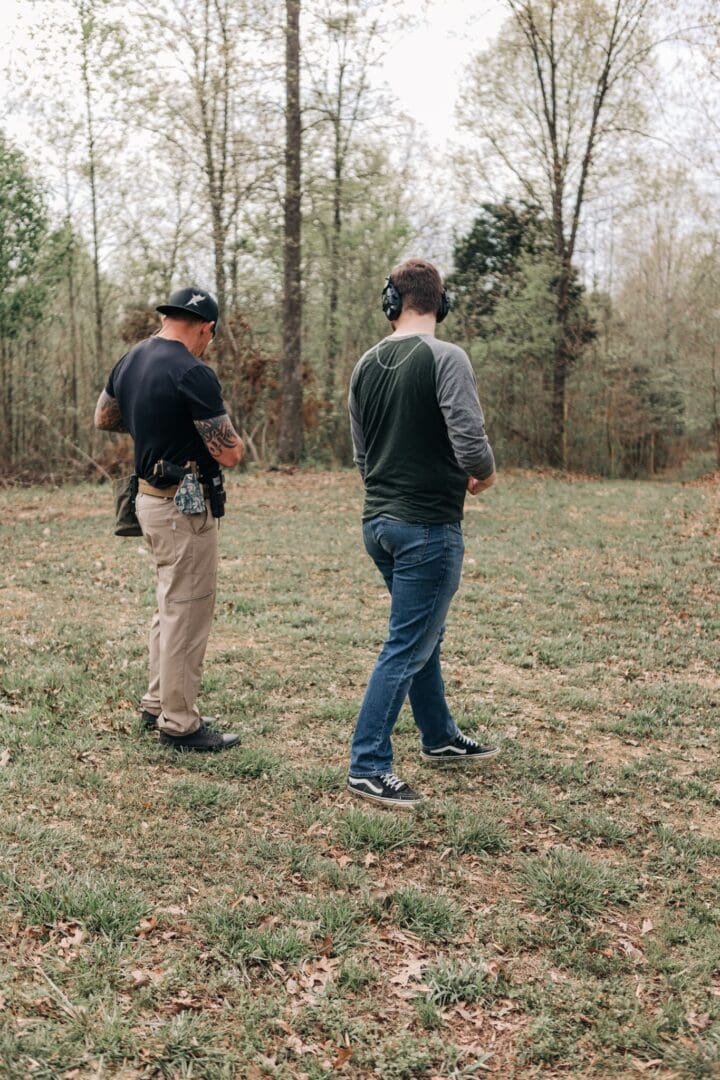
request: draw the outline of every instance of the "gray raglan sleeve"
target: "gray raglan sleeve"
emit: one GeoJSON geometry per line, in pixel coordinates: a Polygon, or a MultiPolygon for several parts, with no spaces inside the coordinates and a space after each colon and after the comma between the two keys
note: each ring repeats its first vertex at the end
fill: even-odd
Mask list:
{"type": "Polygon", "coordinates": [[[353,448],[353,459],[363,479],[365,475],[365,460],[366,448],[359,407],[355,395],[355,371],[351,380],[348,400],[353,448]]]}
{"type": "Polygon", "coordinates": [[[480,404],[475,376],[467,354],[458,347],[439,342],[436,355],[437,399],[446,423],[449,439],[458,464],[468,475],[480,480],[486,480],[495,470],[495,463],[492,449],[486,436],[483,412],[480,404]]]}

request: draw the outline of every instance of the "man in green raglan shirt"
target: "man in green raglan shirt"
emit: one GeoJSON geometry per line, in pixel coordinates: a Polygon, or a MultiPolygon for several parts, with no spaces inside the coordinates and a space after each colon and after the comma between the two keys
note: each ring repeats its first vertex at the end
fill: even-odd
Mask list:
{"type": "Polygon", "coordinates": [[[407,695],[422,739],[422,758],[431,764],[470,765],[494,756],[498,748],[482,745],[460,733],[446,702],[440,664],[440,648],[449,605],[459,585],[464,549],[461,522],[466,491],[475,496],[495,482],[495,462],[486,435],[473,369],[463,349],[435,337],[436,324],[448,314],[449,304],[439,272],[430,262],[410,258],[393,270],[383,290],[383,309],[394,330],[360,359],[352,375],[349,402],[355,461],[365,482],[363,533],[366,549],[380,571],[391,594],[389,632],[365,692],[353,737],[347,786],[354,794],[391,807],[410,808],[424,799],[392,772],[391,732],[407,695]]]}

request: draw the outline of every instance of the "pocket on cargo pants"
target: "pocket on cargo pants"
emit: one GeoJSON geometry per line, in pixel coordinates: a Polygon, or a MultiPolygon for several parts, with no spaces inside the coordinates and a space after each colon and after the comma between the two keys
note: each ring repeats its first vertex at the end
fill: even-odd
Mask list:
{"type": "Polygon", "coordinates": [[[172,531],[174,535],[175,559],[172,584],[166,596],[166,601],[179,603],[202,599],[215,593],[218,557],[217,541],[218,537],[217,520],[206,510],[204,514],[188,515],[182,513],[173,505],[172,531]]]}

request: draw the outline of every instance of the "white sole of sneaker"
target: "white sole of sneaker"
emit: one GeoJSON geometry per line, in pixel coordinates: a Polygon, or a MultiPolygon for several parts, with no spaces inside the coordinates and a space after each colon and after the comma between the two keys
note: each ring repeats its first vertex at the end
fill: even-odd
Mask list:
{"type": "Polygon", "coordinates": [[[357,797],[373,802],[377,806],[390,810],[400,810],[411,811],[420,804],[426,801],[426,797],[422,796],[411,802],[407,802],[396,800],[388,800],[380,796],[376,796],[369,792],[358,790],[346,784],[346,790],[357,797]]]}
{"type": "Polygon", "coordinates": [[[492,751],[481,755],[459,755],[452,757],[438,757],[421,751],[421,756],[422,760],[437,767],[460,767],[476,766],[497,756],[499,752],[499,748],[494,748],[492,751]]]}

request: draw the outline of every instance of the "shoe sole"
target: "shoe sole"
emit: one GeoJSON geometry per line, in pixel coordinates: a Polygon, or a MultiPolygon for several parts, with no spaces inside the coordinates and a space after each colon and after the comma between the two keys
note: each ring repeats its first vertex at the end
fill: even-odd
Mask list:
{"type": "Polygon", "coordinates": [[[482,754],[475,754],[450,757],[431,755],[423,751],[421,753],[421,759],[437,767],[447,767],[463,766],[465,767],[489,760],[497,756],[500,752],[500,748],[495,748],[493,751],[482,754]]]}
{"type": "Polygon", "coordinates": [[[418,805],[426,801],[426,796],[421,796],[411,801],[403,801],[386,799],[380,796],[376,796],[371,793],[358,790],[346,784],[346,790],[357,797],[365,799],[372,802],[381,807],[392,810],[398,809],[403,810],[412,810],[418,805]]]}

